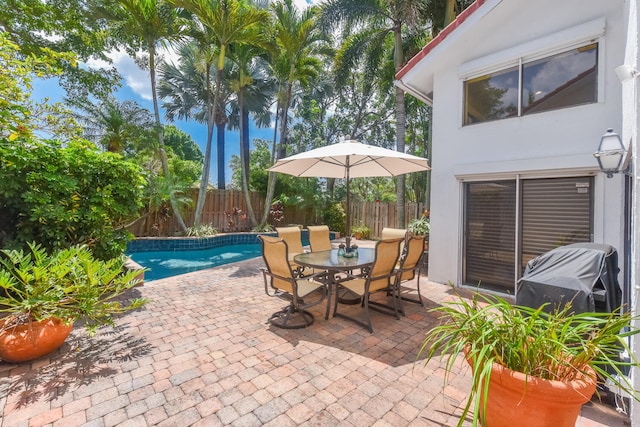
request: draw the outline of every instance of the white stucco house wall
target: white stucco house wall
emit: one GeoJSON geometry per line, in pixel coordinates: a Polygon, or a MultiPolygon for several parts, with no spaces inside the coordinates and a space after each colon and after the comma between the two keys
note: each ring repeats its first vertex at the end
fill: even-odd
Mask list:
{"type": "MultiPolygon", "coordinates": [[[[479,287],[498,293],[513,295],[527,260],[554,247],[573,242],[592,242],[612,245],[618,251],[620,272],[618,279],[624,288],[624,302],[638,314],[640,236],[640,201],[637,194],[638,163],[632,160],[629,174],[615,174],[609,178],[600,171],[593,154],[607,128],[617,133],[636,160],[638,125],[638,79],[636,74],[622,82],[614,70],[625,63],[631,70],[638,70],[638,0],[585,1],[581,0],[477,0],[435,38],[396,75],[396,85],[433,107],[431,213],[429,279],[436,282],[479,287]]],[[[633,403],[631,413],[632,424],[640,427],[640,406],[633,403]]],[[[640,374],[633,372],[633,382],[640,391],[640,374]]],[[[640,338],[631,343],[640,355],[640,338]]]]}

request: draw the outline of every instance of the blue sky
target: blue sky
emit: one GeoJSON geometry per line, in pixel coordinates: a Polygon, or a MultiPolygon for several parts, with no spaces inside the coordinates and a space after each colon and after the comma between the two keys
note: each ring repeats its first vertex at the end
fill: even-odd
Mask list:
{"type": "MultiPolygon", "coordinates": [[[[164,118],[164,114],[161,110],[161,121],[172,124],[191,136],[200,147],[204,155],[207,135],[206,124],[201,124],[194,121],[177,121],[173,123],[167,122],[164,118]]],[[[55,79],[35,82],[32,97],[37,100],[47,97],[53,102],[61,101],[66,94],[55,79]]],[[[226,130],[225,139],[225,165],[227,165],[225,172],[225,180],[228,185],[231,181],[231,170],[228,166],[232,155],[239,156],[239,132],[226,130]]],[[[148,97],[137,92],[128,84],[124,84],[114,95],[120,100],[133,100],[143,107],[153,112],[153,103],[150,97],[150,88],[148,97]]],[[[259,138],[273,140],[273,128],[258,129],[252,123],[250,127],[250,135],[251,147],[254,138],[259,138]]],[[[215,131],[212,147],[210,182],[217,187],[217,155],[216,151],[215,131]]],[[[142,85],[138,88],[144,88],[148,85],[142,85]]],[[[139,80],[134,83],[141,83],[139,80]]]]}

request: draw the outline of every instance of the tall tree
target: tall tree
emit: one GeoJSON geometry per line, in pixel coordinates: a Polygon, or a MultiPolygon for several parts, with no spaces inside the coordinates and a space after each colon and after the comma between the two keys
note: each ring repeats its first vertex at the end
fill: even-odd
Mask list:
{"type": "Polygon", "coordinates": [[[78,61],[60,56],[52,64],[63,68],[64,72],[57,77],[60,84],[66,90],[69,97],[84,97],[90,94],[96,96],[107,96],[121,79],[114,68],[93,69],[86,66],[78,66],[82,62],[86,62],[90,58],[97,58],[107,62],[111,60],[105,55],[109,51],[110,40],[104,36],[103,22],[95,16],[92,2],[81,0],[0,0],[0,32],[5,32],[10,40],[18,45],[21,56],[26,57],[47,53],[46,49],[59,53],[72,53],[78,61]]]}
{"type": "MultiPolygon", "coordinates": [[[[278,100],[279,104],[280,138],[275,157],[282,157],[286,151],[288,134],[288,117],[292,96],[293,88],[296,83],[306,85],[310,78],[317,76],[322,64],[319,58],[320,55],[328,53],[326,39],[318,28],[315,18],[316,8],[308,8],[302,12],[297,9],[291,0],[284,0],[271,6],[275,17],[274,28],[275,38],[277,46],[272,66],[279,80],[279,89],[278,100]]],[[[276,174],[270,172],[264,212],[259,226],[263,226],[267,221],[276,186],[276,174]]]]}
{"type": "Polygon", "coordinates": [[[149,140],[154,139],[148,130],[153,128],[154,122],[151,113],[146,109],[141,107],[134,101],[129,100],[120,102],[113,97],[109,97],[103,101],[96,103],[89,102],[82,99],[68,99],[67,103],[76,110],[74,117],[83,125],[85,138],[101,146],[104,150],[118,153],[131,152],[142,145],[152,144],[149,140]]]}
{"type": "MultiPolygon", "coordinates": [[[[183,43],[178,50],[179,64],[165,63],[159,69],[160,81],[158,87],[158,92],[161,99],[165,100],[163,106],[167,120],[172,121],[176,119],[193,119],[206,125],[211,138],[215,127],[217,136],[216,152],[218,165],[218,188],[225,189],[224,161],[225,135],[225,128],[228,120],[226,110],[231,94],[227,85],[222,85],[222,93],[219,99],[221,104],[217,111],[217,117],[213,120],[208,120],[207,114],[208,110],[207,103],[212,92],[211,81],[207,76],[213,67],[212,57],[208,49],[202,50],[195,42],[183,43]]],[[[223,76],[227,76],[229,66],[225,65],[223,76]]]]}
{"type": "MultiPolygon", "coordinates": [[[[175,4],[191,12],[201,25],[201,33],[202,38],[198,43],[211,42],[217,47],[216,72],[216,83],[212,100],[210,94],[207,104],[208,110],[207,117],[208,123],[213,123],[218,113],[217,110],[220,106],[220,96],[222,83],[222,77],[225,61],[227,48],[232,44],[260,44],[266,39],[261,31],[261,24],[269,18],[265,12],[249,6],[242,1],[238,0],[175,0],[175,4]]],[[[205,151],[205,161],[195,213],[195,225],[199,225],[204,205],[209,180],[211,143],[213,127],[209,124],[207,143],[205,151]]],[[[207,71],[207,84],[210,75],[207,71]]]]}
{"type": "MultiPolygon", "coordinates": [[[[157,47],[162,44],[166,44],[181,38],[183,21],[179,17],[178,13],[168,2],[161,0],[117,0],[116,8],[106,11],[114,23],[114,30],[115,38],[123,43],[128,52],[135,57],[140,47],[147,52],[154,111],[159,148],[164,176],[170,181],[171,177],[164,145],[163,127],[160,118],[156,82],[157,47]]],[[[176,220],[183,231],[188,230],[178,208],[176,201],[172,195],[171,204],[176,220]]]]}
{"type": "MultiPolygon", "coordinates": [[[[395,73],[405,64],[405,55],[403,47],[403,28],[417,28],[420,23],[421,9],[424,4],[424,0],[406,0],[402,1],[384,0],[328,0],[322,5],[321,20],[324,28],[328,30],[340,23],[350,36],[346,38],[338,58],[343,62],[338,64],[336,75],[340,76],[354,70],[356,64],[361,55],[368,54],[367,63],[367,70],[373,70],[384,56],[383,51],[386,46],[393,50],[393,61],[395,73]]],[[[406,115],[404,91],[396,85],[395,90],[396,151],[405,152],[406,115]]],[[[397,179],[397,205],[399,226],[405,228],[405,177],[401,174],[397,179]]]]}
{"type": "Polygon", "coordinates": [[[257,46],[247,45],[238,45],[231,50],[230,57],[235,65],[230,78],[231,89],[236,93],[237,104],[234,110],[236,114],[231,117],[231,126],[239,128],[240,152],[241,186],[252,227],[258,225],[251,201],[250,192],[250,147],[249,128],[250,112],[259,117],[270,116],[268,109],[275,94],[275,80],[268,75],[266,71],[267,65],[262,58],[267,51],[257,46]]]}

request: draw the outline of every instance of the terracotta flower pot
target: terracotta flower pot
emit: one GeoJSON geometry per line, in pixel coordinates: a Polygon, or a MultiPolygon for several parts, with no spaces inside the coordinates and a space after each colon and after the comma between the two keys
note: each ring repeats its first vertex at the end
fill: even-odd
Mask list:
{"type": "MultiPolygon", "coordinates": [[[[13,327],[9,327],[4,331],[0,333],[0,359],[10,362],[19,363],[37,359],[59,348],[64,342],[73,328],[72,324],[67,325],[59,319],[52,318],[37,322],[13,327]]],[[[3,321],[0,325],[0,330],[3,326],[3,321]]]]}
{"type": "Polygon", "coordinates": [[[589,367],[585,370],[590,374],[581,379],[569,382],[555,381],[532,377],[527,377],[522,373],[513,371],[501,365],[493,363],[487,399],[486,413],[481,410],[482,427],[574,427],[582,405],[589,401],[596,389],[595,372],[589,367]]]}

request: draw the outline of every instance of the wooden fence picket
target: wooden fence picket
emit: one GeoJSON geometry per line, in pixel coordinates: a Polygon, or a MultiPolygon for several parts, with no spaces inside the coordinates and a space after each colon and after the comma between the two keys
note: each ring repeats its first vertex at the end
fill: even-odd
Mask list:
{"type": "MultiPolygon", "coordinates": [[[[221,232],[250,231],[250,222],[243,194],[241,190],[210,190],[207,194],[201,224],[209,224],[221,232]],[[229,228],[227,213],[231,214],[234,208],[241,210],[246,217],[238,216],[235,227],[229,228]]],[[[397,209],[395,203],[377,202],[351,202],[351,213],[352,225],[358,225],[361,221],[370,228],[370,238],[376,238],[380,236],[383,227],[397,227],[397,209]]],[[[153,216],[139,221],[129,228],[129,231],[138,237],[163,236],[181,235],[178,224],[174,217],[169,217],[165,222],[153,216]]],[[[285,209],[285,217],[281,225],[290,224],[312,225],[316,223],[321,223],[321,218],[316,219],[317,213],[310,207],[298,209],[288,205],[285,209]]],[[[424,208],[422,203],[408,202],[405,209],[407,223],[421,214],[424,208]]],[[[264,206],[264,197],[257,193],[251,193],[252,205],[258,222],[262,218],[264,206]]],[[[183,216],[186,224],[191,225],[194,221],[195,200],[197,199],[197,189],[190,195],[194,202],[193,206],[183,216]]]]}

